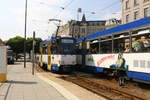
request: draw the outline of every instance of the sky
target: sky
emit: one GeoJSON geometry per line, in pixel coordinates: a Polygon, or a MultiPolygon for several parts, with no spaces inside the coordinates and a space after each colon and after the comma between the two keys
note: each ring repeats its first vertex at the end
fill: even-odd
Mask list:
{"type": "MultiPolygon", "coordinates": [[[[28,0],[28,8],[27,27],[27,37],[32,37],[32,34],[34,30],[36,33],[36,37],[41,37],[39,38],[45,39],[52,35],[56,30],[56,26],[59,23],[55,22],[49,22],[49,19],[58,19],[62,20],[61,25],[62,25],[68,22],[66,21],[73,20],[77,20],[77,10],[78,8],[82,8],[82,13],[79,14],[79,19],[81,20],[83,14],[85,14],[87,20],[106,20],[112,18],[116,18],[120,19],[121,13],[121,5],[120,0],[28,0]],[[91,12],[95,12],[95,14],[91,14],[91,12]]],[[[19,36],[24,37],[24,22],[25,4],[25,0],[1,0],[0,7],[0,38],[3,40],[7,40],[16,36],[19,36]]]]}

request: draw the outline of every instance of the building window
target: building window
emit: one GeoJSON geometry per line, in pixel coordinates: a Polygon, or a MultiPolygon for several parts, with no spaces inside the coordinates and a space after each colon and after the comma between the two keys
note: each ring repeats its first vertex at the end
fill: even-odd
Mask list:
{"type": "Polygon", "coordinates": [[[92,26],[95,26],[95,23],[93,21],[92,26]]]}
{"type": "Polygon", "coordinates": [[[126,23],[129,22],[129,15],[130,14],[126,15],[126,23]]]}
{"type": "Polygon", "coordinates": [[[97,22],[97,26],[100,26],[100,24],[101,23],[97,22]]]}
{"type": "Polygon", "coordinates": [[[78,29],[75,29],[75,33],[78,33],[78,29]]]}
{"type": "Polygon", "coordinates": [[[134,13],[134,20],[137,20],[139,15],[139,12],[137,11],[135,12],[134,13]]]}
{"type": "Polygon", "coordinates": [[[89,22],[89,26],[93,26],[93,23],[91,22],[89,22]]]}
{"type": "Polygon", "coordinates": [[[134,6],[138,5],[139,4],[139,0],[134,0],[134,6]]]}
{"type": "Polygon", "coordinates": [[[144,17],[148,17],[148,10],[150,9],[146,8],[144,10],[144,17]]]}
{"type": "Polygon", "coordinates": [[[126,9],[129,9],[129,1],[130,0],[126,1],[126,9]]]}
{"type": "Polygon", "coordinates": [[[84,33],[85,33],[85,28],[81,28],[81,32],[84,33]]]}

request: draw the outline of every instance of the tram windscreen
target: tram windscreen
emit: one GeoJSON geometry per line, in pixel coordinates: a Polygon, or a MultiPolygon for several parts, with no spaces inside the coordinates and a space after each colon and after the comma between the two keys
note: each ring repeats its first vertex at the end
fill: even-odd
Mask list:
{"type": "Polygon", "coordinates": [[[74,39],[62,39],[61,42],[61,47],[62,49],[61,50],[63,54],[75,54],[76,52],[75,53],[76,49],[75,46],[76,48],[74,39]]]}

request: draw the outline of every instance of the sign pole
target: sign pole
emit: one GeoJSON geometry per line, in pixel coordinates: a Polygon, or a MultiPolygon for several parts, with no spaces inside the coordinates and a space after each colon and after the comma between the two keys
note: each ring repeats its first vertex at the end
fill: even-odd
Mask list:
{"type": "Polygon", "coordinates": [[[35,71],[34,72],[35,68],[35,30],[33,33],[33,39],[32,52],[32,75],[34,75],[35,71]]]}

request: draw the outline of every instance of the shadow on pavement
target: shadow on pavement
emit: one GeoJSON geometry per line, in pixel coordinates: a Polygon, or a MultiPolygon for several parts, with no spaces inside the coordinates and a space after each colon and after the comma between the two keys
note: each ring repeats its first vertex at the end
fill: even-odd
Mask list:
{"type": "Polygon", "coordinates": [[[19,81],[7,81],[7,83],[14,84],[37,84],[37,82],[31,82],[19,81]]]}
{"type": "Polygon", "coordinates": [[[11,65],[21,65],[23,63],[19,62],[15,62],[15,63],[11,65]]]}

